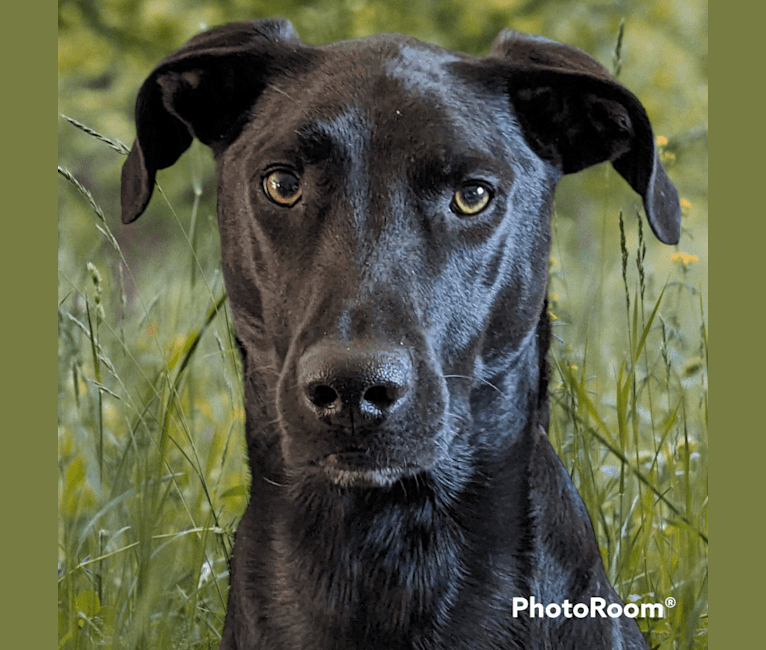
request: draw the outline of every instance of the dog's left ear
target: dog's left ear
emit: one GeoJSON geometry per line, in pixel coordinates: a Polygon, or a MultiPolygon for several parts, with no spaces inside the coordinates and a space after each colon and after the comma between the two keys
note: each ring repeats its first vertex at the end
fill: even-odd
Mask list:
{"type": "Polygon", "coordinates": [[[642,197],[648,220],[655,235],[664,243],[676,244],[680,236],[681,211],[677,191],[664,169],[656,149],[654,136],[646,112],[637,98],[609,75],[604,67],[582,50],[544,38],[504,29],[493,44],[491,56],[503,58],[503,74],[511,101],[527,140],[538,155],[559,165],[564,173],[572,173],[601,162],[611,161],[613,166],[642,197]]]}
{"type": "Polygon", "coordinates": [[[199,34],[159,63],[146,80],[139,91],[135,112],[137,137],[122,170],[122,219],[124,223],[131,223],[143,213],[152,194],[156,172],[173,164],[191,144],[193,136],[213,148],[231,141],[250,118],[250,108],[269,82],[286,71],[295,71],[308,64],[310,58],[290,23],[284,20],[259,20],[231,23],[199,34]]]}

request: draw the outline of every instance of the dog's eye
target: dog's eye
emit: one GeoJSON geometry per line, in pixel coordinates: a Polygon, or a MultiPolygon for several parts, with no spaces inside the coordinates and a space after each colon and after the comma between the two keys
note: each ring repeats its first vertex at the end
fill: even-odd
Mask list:
{"type": "Polygon", "coordinates": [[[298,202],[302,195],[302,190],[300,185],[300,181],[295,175],[288,171],[282,170],[277,170],[267,175],[263,181],[263,187],[267,197],[275,203],[282,206],[289,207],[298,202]]]}
{"type": "Polygon", "coordinates": [[[492,198],[492,193],[489,187],[481,183],[474,182],[465,185],[454,193],[450,207],[453,212],[459,215],[466,216],[473,216],[479,214],[488,206],[492,198]]]}

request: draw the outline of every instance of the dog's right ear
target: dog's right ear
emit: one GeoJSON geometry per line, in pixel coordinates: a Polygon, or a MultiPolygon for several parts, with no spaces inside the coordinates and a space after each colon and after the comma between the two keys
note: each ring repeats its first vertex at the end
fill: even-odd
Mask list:
{"type": "Polygon", "coordinates": [[[285,20],[259,20],[232,23],[199,34],[159,63],[141,87],[136,101],[135,116],[137,137],[122,170],[121,202],[123,223],[131,223],[145,211],[152,194],[157,170],[171,166],[190,145],[193,137],[212,147],[230,142],[240,131],[249,118],[249,110],[270,79],[284,70],[293,70],[310,64],[309,49],[303,46],[291,24],[285,20]]]}

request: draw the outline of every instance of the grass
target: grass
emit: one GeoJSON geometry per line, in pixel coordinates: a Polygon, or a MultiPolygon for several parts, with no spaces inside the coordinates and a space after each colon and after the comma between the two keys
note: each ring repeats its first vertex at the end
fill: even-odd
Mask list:
{"type": "MultiPolygon", "coordinates": [[[[244,450],[241,372],[217,263],[216,238],[201,235],[212,229],[209,210],[200,208],[200,184],[192,173],[191,227],[174,217],[181,236],[150,263],[138,264],[114,235],[95,199],[70,172],[61,169],[67,204],[89,213],[102,241],[83,256],[62,242],[59,314],[59,648],[70,650],[95,647],[132,648],[217,648],[225,612],[229,559],[235,527],[246,503],[248,481],[244,450]]],[[[550,305],[553,321],[550,439],[571,473],[591,514],[608,576],[626,601],[659,602],[676,598],[664,619],[638,620],[653,648],[707,648],[707,342],[704,286],[699,286],[693,262],[682,257],[665,268],[652,258],[659,245],[646,243],[640,220],[605,213],[603,232],[616,232],[620,220],[621,243],[604,234],[596,266],[572,245],[574,224],[554,214],[554,245],[551,263],[550,305]]],[[[121,144],[91,133],[122,154],[121,144]]],[[[169,202],[161,211],[176,215],[169,202]]]]}
{"type": "MultiPolygon", "coordinates": [[[[622,330],[625,341],[625,357],[610,368],[594,368],[586,345],[580,350],[560,343],[553,346],[554,379],[551,386],[554,402],[549,435],[578,486],[594,522],[607,575],[626,601],[661,602],[674,597],[676,606],[666,609],[666,618],[640,621],[652,648],[707,648],[707,338],[703,294],[683,280],[685,266],[681,266],[681,279],[669,279],[650,301],[647,289],[646,249],[640,220],[636,220],[638,231],[634,290],[631,286],[623,219],[620,214],[623,291],[625,309],[622,330]],[[679,322],[684,301],[697,307],[697,338],[687,339],[679,322]]],[[[552,286],[564,281],[554,270],[552,286]]]]}

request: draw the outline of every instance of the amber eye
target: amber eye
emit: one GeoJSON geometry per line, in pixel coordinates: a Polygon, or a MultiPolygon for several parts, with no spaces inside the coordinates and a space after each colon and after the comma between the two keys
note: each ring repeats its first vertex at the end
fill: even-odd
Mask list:
{"type": "Polygon", "coordinates": [[[466,216],[471,216],[479,214],[488,206],[492,198],[492,193],[489,187],[481,183],[473,182],[465,185],[454,193],[450,207],[452,211],[459,215],[466,216]]]}
{"type": "Polygon", "coordinates": [[[267,175],[263,180],[263,187],[267,197],[275,203],[282,206],[290,207],[297,203],[303,193],[300,185],[300,181],[295,175],[288,171],[284,170],[277,170],[267,175]]]}

